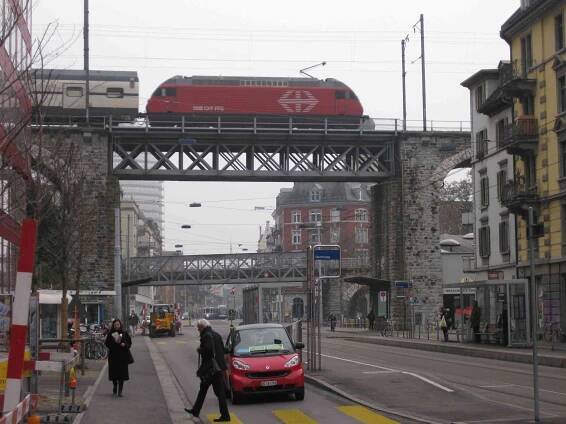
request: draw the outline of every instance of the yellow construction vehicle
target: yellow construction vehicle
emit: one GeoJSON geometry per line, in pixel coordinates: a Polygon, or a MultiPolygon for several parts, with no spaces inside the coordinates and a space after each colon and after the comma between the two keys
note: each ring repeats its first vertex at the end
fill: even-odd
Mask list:
{"type": "Polygon", "coordinates": [[[171,337],[175,337],[175,314],[173,305],[167,304],[154,304],[150,315],[149,332],[149,336],[154,337],[158,334],[168,333],[171,337]]]}

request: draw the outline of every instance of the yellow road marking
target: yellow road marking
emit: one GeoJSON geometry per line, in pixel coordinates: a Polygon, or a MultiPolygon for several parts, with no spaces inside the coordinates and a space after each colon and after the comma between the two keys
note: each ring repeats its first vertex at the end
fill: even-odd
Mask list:
{"type": "Polygon", "coordinates": [[[353,405],[351,406],[343,406],[336,408],[341,412],[351,417],[364,424],[399,424],[399,422],[390,419],[376,413],[372,411],[365,407],[357,405],[353,405]]]}
{"type": "Polygon", "coordinates": [[[168,343],[165,342],[159,341],[155,343],[157,343],[157,344],[161,345],[165,345],[168,343]]]}
{"type": "MultiPolygon", "coordinates": [[[[234,413],[230,413],[231,421],[230,419],[229,423],[236,424],[242,424],[242,423],[234,413]]],[[[220,416],[219,413],[209,413],[211,414],[207,414],[207,417],[210,422],[213,423],[213,420],[219,417],[220,416]]]]}
{"type": "Polygon", "coordinates": [[[279,409],[273,411],[274,415],[284,424],[317,424],[318,422],[308,416],[298,409],[279,409]]]}
{"type": "Polygon", "coordinates": [[[188,342],[186,341],[176,341],[177,344],[185,344],[188,342]]]}

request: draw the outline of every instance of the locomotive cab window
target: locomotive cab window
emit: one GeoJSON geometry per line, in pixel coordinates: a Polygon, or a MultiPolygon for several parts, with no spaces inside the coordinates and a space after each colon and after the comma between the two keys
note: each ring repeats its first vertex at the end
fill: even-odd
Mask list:
{"type": "Polygon", "coordinates": [[[175,97],[176,95],[176,88],[170,87],[160,87],[153,92],[153,96],[159,97],[166,96],[175,97]]]}
{"type": "Polygon", "coordinates": [[[344,91],[336,91],[335,94],[335,98],[338,99],[345,99],[346,97],[346,92],[344,91]]]}
{"type": "Polygon", "coordinates": [[[66,91],[65,93],[67,97],[82,97],[83,95],[83,88],[81,87],[77,87],[69,86],[71,87],[66,87],[66,91]]]}
{"type": "Polygon", "coordinates": [[[352,91],[347,92],[349,93],[349,98],[353,100],[358,100],[358,99],[354,92],[352,91]]]}
{"type": "Polygon", "coordinates": [[[124,96],[124,92],[123,88],[109,87],[106,91],[106,96],[109,98],[123,98],[124,96]]]}

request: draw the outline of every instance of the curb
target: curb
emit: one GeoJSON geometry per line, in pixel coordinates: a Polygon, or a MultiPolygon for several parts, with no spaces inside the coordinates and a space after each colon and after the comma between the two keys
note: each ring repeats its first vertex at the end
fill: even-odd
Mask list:
{"type": "Polygon", "coordinates": [[[156,372],[158,377],[162,392],[166,402],[170,418],[173,424],[182,423],[186,423],[188,416],[183,408],[189,403],[176,378],[171,372],[170,368],[160,353],[155,345],[151,340],[144,338],[146,344],[156,372]]]}
{"type": "Polygon", "coordinates": [[[94,384],[88,387],[85,393],[84,400],[83,405],[84,403],[84,411],[78,414],[75,418],[72,423],[75,424],[80,424],[85,413],[88,408],[96,390],[100,383],[106,371],[108,366],[107,359],[105,364],[102,368],[94,384]]]}
{"type": "MultiPolygon", "coordinates": [[[[469,347],[456,347],[449,344],[438,344],[402,341],[388,338],[374,338],[349,335],[345,335],[339,338],[344,338],[356,342],[389,346],[421,350],[454,354],[465,356],[477,357],[487,359],[491,359],[522,363],[532,363],[532,358],[531,354],[508,351],[493,351],[469,347]]],[[[566,358],[556,356],[542,355],[538,354],[539,365],[561,368],[566,368],[566,358]]]]}
{"type": "Polygon", "coordinates": [[[318,378],[305,374],[305,379],[308,383],[337,395],[371,409],[388,414],[393,416],[412,420],[419,423],[432,424],[446,424],[446,423],[425,418],[416,417],[416,416],[388,409],[381,406],[370,403],[360,399],[318,378]]]}

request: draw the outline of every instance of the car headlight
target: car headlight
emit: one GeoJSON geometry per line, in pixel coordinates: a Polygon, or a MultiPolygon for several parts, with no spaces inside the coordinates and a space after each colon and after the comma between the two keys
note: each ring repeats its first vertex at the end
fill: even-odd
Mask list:
{"type": "Polygon", "coordinates": [[[298,355],[295,355],[288,361],[284,364],[285,369],[286,368],[290,368],[295,366],[299,364],[300,363],[300,359],[298,355]]]}
{"type": "Polygon", "coordinates": [[[239,360],[235,359],[232,362],[233,367],[239,370],[246,370],[250,369],[250,366],[247,364],[239,360]]]}

